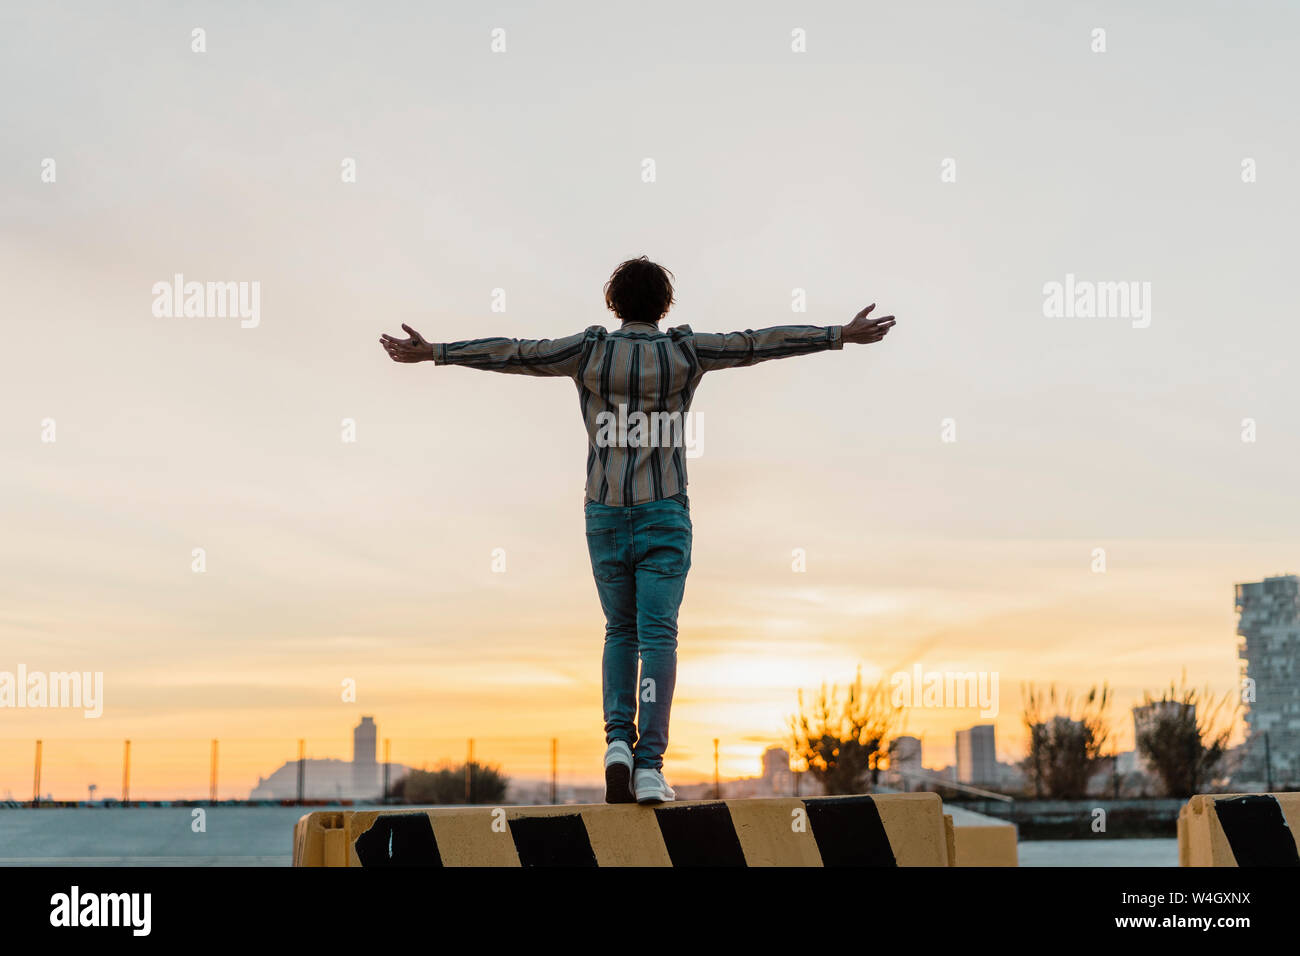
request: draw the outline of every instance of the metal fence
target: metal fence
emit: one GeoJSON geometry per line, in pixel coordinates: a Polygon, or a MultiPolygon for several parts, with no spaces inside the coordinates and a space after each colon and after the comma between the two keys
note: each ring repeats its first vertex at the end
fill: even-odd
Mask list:
{"type": "MultiPolygon", "coordinates": [[[[490,767],[509,779],[508,801],[518,803],[585,802],[603,797],[603,739],[596,737],[461,738],[376,738],[373,747],[358,747],[353,738],[84,738],[0,739],[0,801],[9,804],[128,803],[208,801],[327,802],[372,802],[385,796],[411,769],[426,771],[453,769],[463,774],[467,796],[474,799],[475,775],[490,767]]],[[[675,785],[699,796],[713,795],[719,785],[719,759],[732,778],[760,775],[762,745],[748,744],[720,748],[715,741],[714,754],[688,754],[693,760],[667,764],[675,785]]],[[[759,785],[760,791],[787,794],[812,787],[794,773],[759,785]]]]}

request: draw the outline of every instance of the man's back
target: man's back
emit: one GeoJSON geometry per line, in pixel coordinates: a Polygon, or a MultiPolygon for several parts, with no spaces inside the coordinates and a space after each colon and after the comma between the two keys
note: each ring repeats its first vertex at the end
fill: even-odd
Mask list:
{"type": "Polygon", "coordinates": [[[575,335],[553,340],[480,339],[436,346],[435,361],[509,373],[569,377],[577,383],[583,420],[588,436],[586,499],[620,507],[667,498],[687,488],[686,421],[696,387],[706,371],[751,365],[761,361],[842,347],[841,326],[785,326],[728,333],[696,333],[684,325],[661,331],[654,323],[628,322],[615,332],[595,325],[575,335]]]}

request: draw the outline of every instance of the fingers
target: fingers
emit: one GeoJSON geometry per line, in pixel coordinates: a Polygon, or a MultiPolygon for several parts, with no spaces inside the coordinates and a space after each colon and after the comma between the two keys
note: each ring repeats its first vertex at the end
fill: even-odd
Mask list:
{"type": "Polygon", "coordinates": [[[855,331],[860,339],[865,342],[875,342],[883,338],[894,325],[896,320],[893,316],[886,316],[881,318],[868,321],[860,325],[855,331]]]}
{"type": "Polygon", "coordinates": [[[874,302],[859,312],[854,318],[855,322],[864,318],[876,307],[874,302]]]}
{"type": "Polygon", "coordinates": [[[420,352],[407,340],[394,339],[388,336],[382,336],[380,340],[381,345],[392,360],[405,363],[417,362],[421,360],[420,352]]]}
{"type": "Polygon", "coordinates": [[[881,341],[895,324],[894,317],[889,316],[875,322],[869,331],[866,341],[870,343],[881,341]]]}
{"type": "Polygon", "coordinates": [[[402,328],[409,334],[409,338],[400,338],[384,333],[380,335],[379,342],[393,361],[403,363],[415,363],[420,362],[428,358],[428,345],[416,331],[406,324],[402,324],[402,328]]]}
{"type": "Polygon", "coordinates": [[[886,316],[873,322],[869,328],[869,333],[878,339],[883,338],[894,325],[896,321],[893,316],[886,316]]]}
{"type": "Polygon", "coordinates": [[[854,326],[846,330],[845,341],[860,344],[869,344],[881,341],[894,326],[896,322],[894,315],[889,315],[859,323],[855,322],[854,326]]]}

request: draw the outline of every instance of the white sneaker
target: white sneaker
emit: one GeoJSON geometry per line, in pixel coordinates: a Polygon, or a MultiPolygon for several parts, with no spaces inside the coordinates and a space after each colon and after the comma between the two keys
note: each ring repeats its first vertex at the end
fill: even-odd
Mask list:
{"type": "Polygon", "coordinates": [[[609,744],[604,760],[606,788],[605,803],[631,803],[635,801],[631,787],[633,764],[633,756],[630,746],[622,740],[617,740],[609,744]]]}
{"type": "Polygon", "coordinates": [[[635,801],[639,804],[649,804],[674,801],[676,795],[674,790],[667,784],[661,771],[650,769],[636,769],[634,776],[635,801]]]}

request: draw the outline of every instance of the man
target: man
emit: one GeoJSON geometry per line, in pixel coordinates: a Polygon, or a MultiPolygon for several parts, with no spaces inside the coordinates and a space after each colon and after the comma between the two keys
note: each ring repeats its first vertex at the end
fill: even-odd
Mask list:
{"type": "Polygon", "coordinates": [[[728,333],[695,333],[686,325],[661,331],[658,324],[673,304],[672,274],[643,256],[620,264],[604,288],[606,305],[623,323],[615,333],[598,324],[567,338],[535,340],[489,338],[443,344],[429,343],[406,324],[407,339],[382,334],[381,343],[395,362],[425,361],[519,374],[568,377],[575,380],[589,440],[585,508],[587,542],[597,590],[607,621],[603,658],[603,704],[607,747],[605,766],[607,803],[659,803],[676,798],[661,773],[676,673],[677,619],[691,558],[692,533],[682,425],[702,376],[712,370],[753,365],[757,362],[880,341],[894,324],[894,316],[869,320],[870,305],[845,326],[788,326],[728,333]]]}

